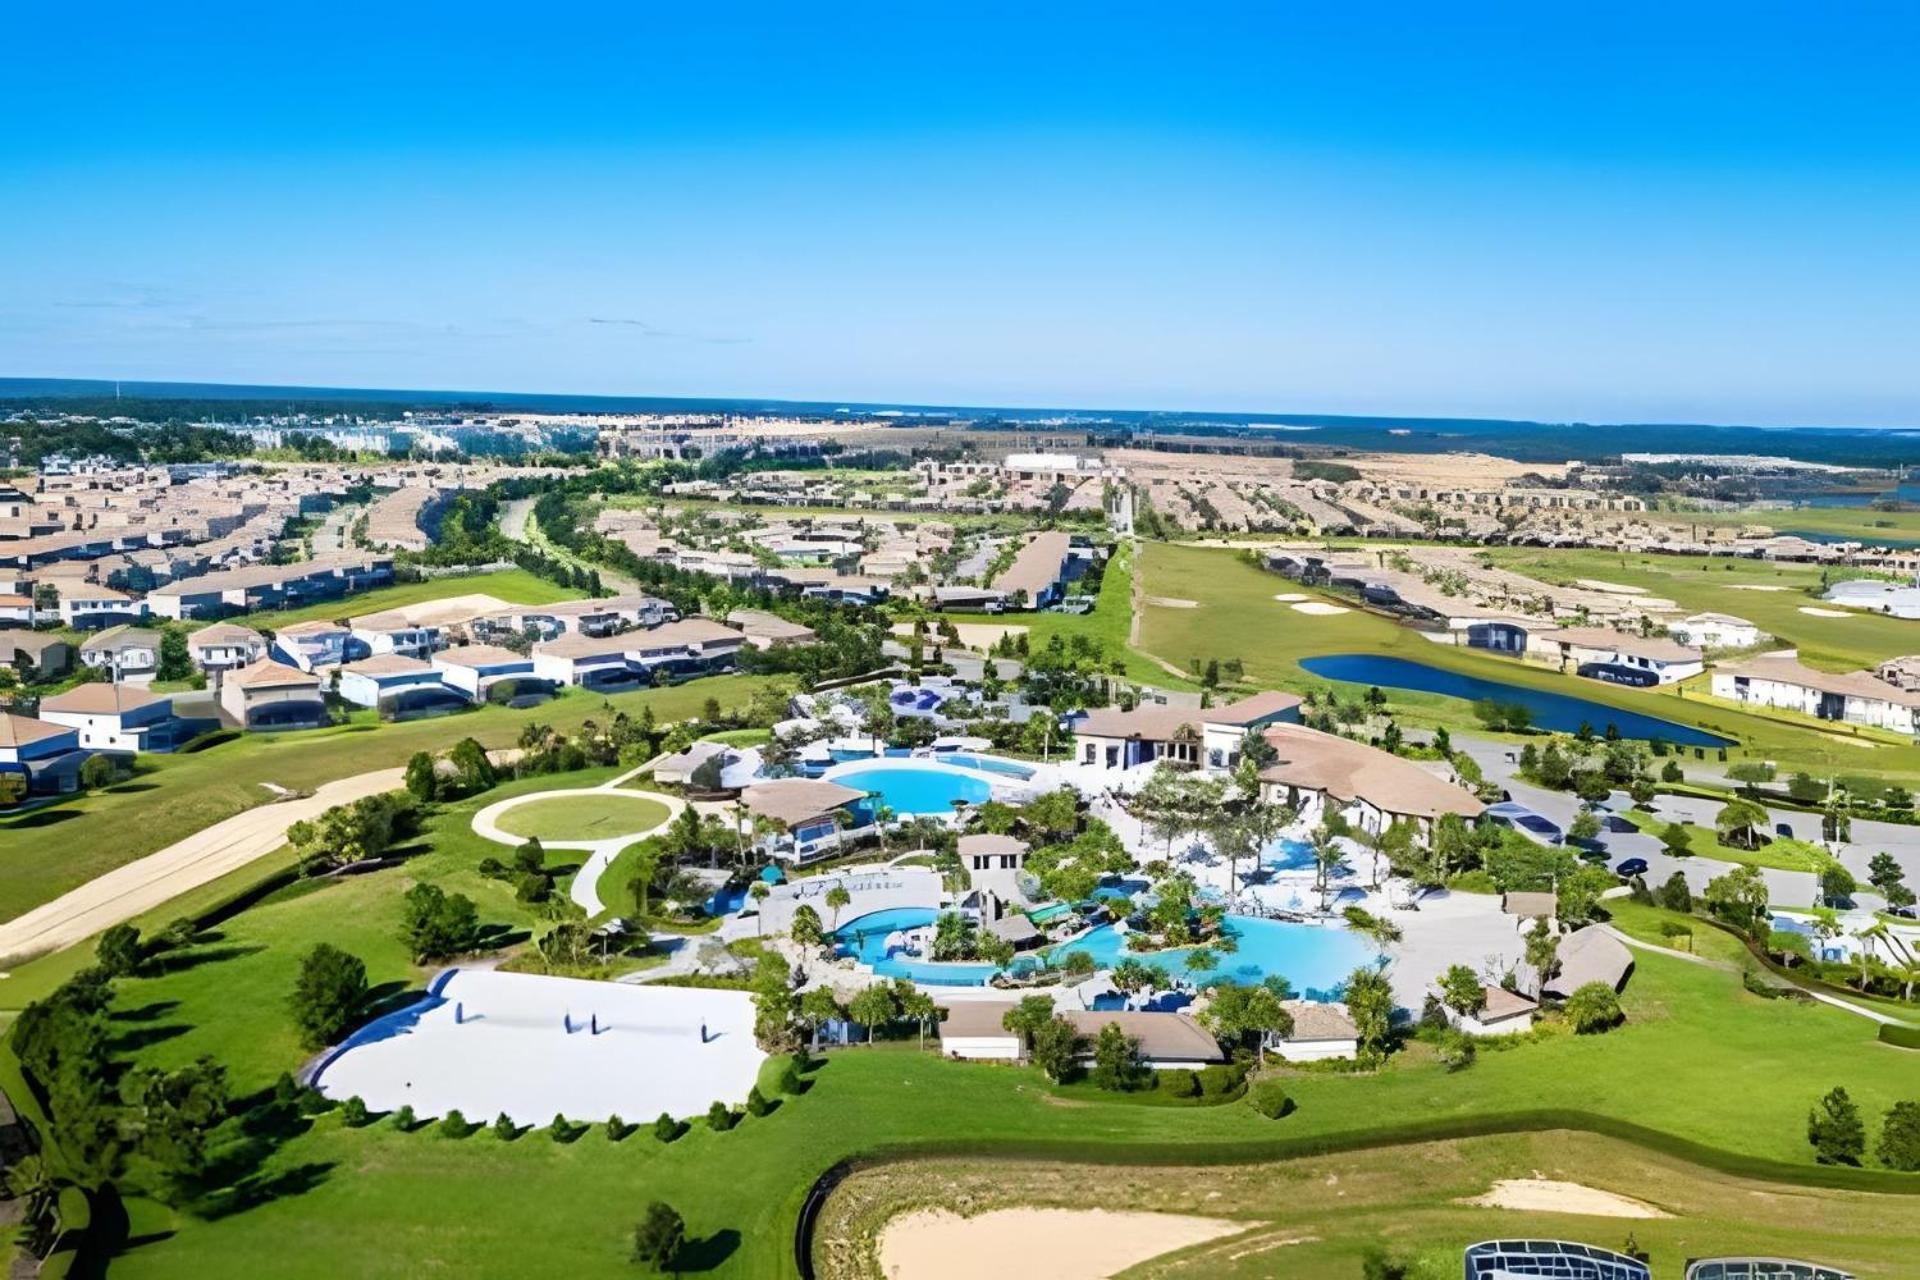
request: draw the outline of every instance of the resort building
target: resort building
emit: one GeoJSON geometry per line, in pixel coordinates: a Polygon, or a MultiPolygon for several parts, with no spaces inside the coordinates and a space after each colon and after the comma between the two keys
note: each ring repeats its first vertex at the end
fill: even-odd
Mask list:
{"type": "Polygon", "coordinates": [[[1019,879],[1025,867],[1029,850],[1025,842],[1009,835],[985,833],[973,833],[959,837],[957,853],[963,868],[967,869],[972,889],[993,893],[1003,899],[1020,900],[1024,898],[1019,886],[1019,879]]]}
{"type": "Polygon", "coordinates": [[[642,631],[632,631],[603,637],[569,634],[533,647],[534,674],[556,684],[575,685],[603,691],[629,688],[730,669],[746,640],[742,634],[706,618],[690,618],[642,631]]]}
{"type": "Polygon", "coordinates": [[[1638,636],[1605,628],[1582,627],[1532,632],[1528,638],[1528,655],[1588,678],[1641,687],[1668,684],[1702,673],[1705,661],[1700,651],[1667,638],[1638,636]]]}
{"type": "Polygon", "coordinates": [[[1563,999],[1582,986],[1595,982],[1604,984],[1617,992],[1624,986],[1633,969],[1632,955],[1625,945],[1598,927],[1589,926],[1563,937],[1558,950],[1556,974],[1541,985],[1545,994],[1563,999]]]}
{"type": "Polygon", "coordinates": [[[1283,1036],[1270,1033],[1266,1034],[1266,1048],[1284,1060],[1295,1062],[1355,1058],[1359,1048],[1358,1029],[1342,1005],[1300,1000],[1287,1000],[1282,1004],[1293,1020],[1292,1029],[1283,1036]]]}
{"type": "Polygon", "coordinates": [[[1794,651],[1765,654],[1744,663],[1717,667],[1710,680],[1713,696],[1740,702],[1789,710],[1823,719],[1911,734],[1915,732],[1915,713],[1920,707],[1920,692],[1906,690],[1864,671],[1834,673],[1815,670],[1802,665],[1794,651]]]}
{"type": "Polygon", "coordinates": [[[1703,649],[1745,649],[1759,644],[1767,636],[1754,623],[1734,616],[1704,611],[1670,624],[1668,628],[1669,635],[1681,644],[1703,649]]]}
{"type": "Polygon", "coordinates": [[[88,667],[106,672],[110,681],[150,682],[157,671],[161,638],[157,631],[120,625],[105,629],[82,643],[79,651],[82,662],[88,667]]]}
{"type": "Polygon", "coordinates": [[[31,794],[62,794],[77,790],[80,766],[92,753],[80,748],[77,730],[71,727],[0,711],[0,771],[25,775],[31,794]]]}
{"type": "Polygon", "coordinates": [[[1483,1007],[1476,1013],[1467,1014],[1448,1010],[1454,1026],[1463,1033],[1474,1036],[1491,1036],[1521,1033],[1531,1029],[1538,1009],[1537,1002],[1503,987],[1483,986],[1483,1007]]]}
{"type": "Polygon", "coordinates": [[[189,652],[194,665],[217,687],[226,673],[248,666],[264,657],[268,648],[267,640],[258,632],[241,625],[225,622],[212,624],[192,634],[188,641],[189,652]]]}
{"type": "MultiPolygon", "coordinates": [[[[1141,1062],[1152,1070],[1196,1069],[1225,1061],[1218,1042],[1192,1019],[1181,1013],[1077,1010],[1063,1009],[1058,1014],[1072,1025],[1083,1041],[1082,1061],[1091,1061],[1093,1041],[1106,1025],[1116,1025],[1137,1044],[1141,1062]]],[[[945,1017],[937,1024],[942,1054],[950,1058],[1016,1062],[1024,1056],[1020,1037],[1003,1026],[1006,1014],[1016,1006],[1010,1002],[982,1000],[955,1001],[945,1006],[945,1017]]]]}
{"type": "Polygon", "coordinates": [[[1042,609],[1056,602],[1064,592],[1073,552],[1070,535],[1059,530],[1035,533],[1015,555],[1009,565],[989,585],[1001,594],[1003,603],[1010,608],[1042,609]]]}
{"type": "Polygon", "coordinates": [[[1402,819],[1412,824],[1419,839],[1426,840],[1438,818],[1451,813],[1470,820],[1478,817],[1486,806],[1471,793],[1429,772],[1419,764],[1365,744],[1284,722],[1267,728],[1263,736],[1280,758],[1259,773],[1264,800],[1294,808],[1308,823],[1317,823],[1330,808],[1358,829],[1376,834],[1402,819]]]}
{"type": "Polygon", "coordinates": [[[825,780],[786,778],[757,783],[743,789],[739,800],[748,813],[776,829],[756,842],[772,857],[800,864],[830,854],[840,847],[849,831],[865,824],[856,807],[866,798],[866,793],[825,780]]]}
{"type": "Polygon", "coordinates": [[[1248,730],[1299,721],[1300,697],[1269,690],[1227,705],[1203,710],[1144,702],[1130,710],[1100,708],[1085,712],[1072,726],[1075,740],[1074,759],[1079,764],[1105,769],[1125,769],[1161,761],[1198,768],[1231,769],[1238,763],[1241,745],[1248,730]]]}
{"type": "Polygon", "coordinates": [[[819,638],[811,628],[763,611],[746,609],[737,609],[728,614],[726,623],[741,632],[747,645],[762,649],[790,648],[816,644],[819,638]]]}
{"type": "Polygon", "coordinates": [[[239,727],[250,730],[306,729],[324,726],[330,722],[318,675],[265,658],[248,666],[229,673],[223,678],[218,697],[223,712],[239,727]]]}
{"type": "Polygon", "coordinates": [[[1540,1277],[1555,1280],[1653,1280],[1649,1264],[1598,1246],[1556,1240],[1518,1239],[1481,1242],[1468,1247],[1464,1255],[1464,1280],[1535,1280],[1540,1277]]]}

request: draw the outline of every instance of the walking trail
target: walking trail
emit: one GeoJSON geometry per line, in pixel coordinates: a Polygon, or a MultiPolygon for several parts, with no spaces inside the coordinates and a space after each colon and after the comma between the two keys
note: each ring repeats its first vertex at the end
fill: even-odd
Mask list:
{"type": "MultiPolygon", "coordinates": [[[[1694,954],[1637,939],[1608,924],[1599,926],[1607,933],[1630,948],[1642,950],[1729,972],[1739,972],[1736,966],[1694,954]]],[[[1788,980],[1790,984],[1810,997],[1824,1004],[1881,1024],[1897,1026],[1910,1026],[1915,1025],[1902,1019],[1868,1008],[1860,1006],[1825,992],[1801,986],[1788,980]]]]}

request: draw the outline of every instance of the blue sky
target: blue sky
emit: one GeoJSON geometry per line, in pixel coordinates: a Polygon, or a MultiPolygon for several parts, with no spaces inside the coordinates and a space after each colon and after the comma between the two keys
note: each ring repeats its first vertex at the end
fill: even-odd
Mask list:
{"type": "Polygon", "coordinates": [[[1920,8],[1897,5],[1716,4],[889,6],[494,5],[27,6],[10,15],[7,89],[0,93],[0,374],[807,399],[1814,424],[1920,425],[1920,8]]]}

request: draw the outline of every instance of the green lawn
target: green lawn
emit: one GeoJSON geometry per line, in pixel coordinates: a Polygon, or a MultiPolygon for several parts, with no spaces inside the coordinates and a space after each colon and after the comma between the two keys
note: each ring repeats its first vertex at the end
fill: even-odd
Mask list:
{"type": "MultiPolygon", "coordinates": [[[[1799,841],[1771,841],[1751,850],[1722,842],[1717,831],[1697,824],[1681,824],[1689,837],[1692,856],[1704,856],[1721,861],[1789,871],[1816,872],[1830,860],[1813,847],[1799,841]]],[[[1633,809],[1625,816],[1643,831],[1657,837],[1667,828],[1669,822],[1656,815],[1633,809]]],[[[1817,830],[1818,818],[1811,818],[1808,823],[1817,830]]]]}
{"type": "Polygon", "coordinates": [[[1861,507],[1803,507],[1787,510],[1716,512],[1664,512],[1665,520],[1703,525],[1736,526],[1763,524],[1780,531],[1791,530],[1838,535],[1870,544],[1889,538],[1904,540],[1920,539],[1920,511],[1883,512],[1861,507]]]}
{"type": "Polygon", "coordinates": [[[1713,611],[1745,618],[1798,649],[1808,665],[1841,671],[1868,668],[1883,660],[1920,649],[1920,623],[1863,613],[1831,619],[1799,612],[1804,607],[1826,607],[1816,599],[1822,578],[1819,567],[1730,558],[1624,553],[1589,549],[1494,548],[1490,552],[1496,564],[1551,584],[1569,584],[1582,577],[1642,588],[1650,594],[1673,600],[1688,612],[1713,611]]]}
{"type": "MultiPolygon", "coordinates": [[[[1252,687],[1300,690],[1329,684],[1298,666],[1304,657],[1344,653],[1385,654],[1516,685],[1550,690],[1707,729],[1742,744],[1731,753],[1778,761],[1785,772],[1801,768],[1820,774],[1833,769],[1895,777],[1920,773],[1920,747],[1895,737],[1808,721],[1803,724],[1688,695],[1679,687],[1639,690],[1565,676],[1538,666],[1429,641],[1412,629],[1247,564],[1232,550],[1143,542],[1141,577],[1147,595],[1195,600],[1198,608],[1144,605],[1140,648],[1184,666],[1193,660],[1240,658],[1252,687]],[[1300,613],[1272,596],[1292,591],[1346,606],[1348,613],[1321,617],[1300,613]]],[[[1407,723],[1477,728],[1464,700],[1400,690],[1387,690],[1392,705],[1407,723]]]]}
{"type": "Polygon", "coordinates": [[[602,794],[562,797],[530,802],[507,811],[497,820],[500,827],[511,834],[551,841],[575,841],[598,840],[644,833],[665,822],[670,813],[666,805],[645,796],[622,792],[610,792],[602,794]]]}
{"type": "Polygon", "coordinates": [[[543,604],[582,597],[584,592],[559,586],[519,568],[496,573],[461,575],[396,585],[296,609],[247,615],[237,621],[256,628],[275,629],[304,621],[338,619],[471,594],[491,595],[509,604],[543,604]]]}
{"type": "Polygon", "coordinates": [[[268,782],[298,790],[373,769],[402,765],[416,751],[442,749],[466,735],[491,748],[512,746],[526,723],[537,722],[568,730],[588,719],[606,719],[609,706],[636,714],[649,705],[662,723],[696,716],[709,696],[730,708],[744,705],[761,680],[747,675],[697,680],[684,685],[604,697],[575,690],[541,707],[519,710],[487,705],[455,717],[394,724],[363,722],[322,730],[281,734],[250,734],[193,754],[140,757],[138,774],[116,788],[0,819],[0,918],[10,919],[86,881],[271,798],[261,784],[268,782]]]}
{"type": "MultiPolygon", "coordinates": [[[[1887,1105],[1920,1089],[1914,1054],[1877,1043],[1871,1023],[1829,1008],[1765,1000],[1742,991],[1737,974],[1644,954],[1623,1000],[1628,1022],[1604,1037],[1557,1036],[1482,1056],[1469,1071],[1450,1073],[1416,1049],[1375,1077],[1301,1073],[1288,1079],[1298,1110],[1276,1125],[1241,1105],[1183,1109],[1060,1099],[1025,1069],[946,1062],[893,1046],[836,1053],[808,1094],[725,1135],[698,1128],[665,1149],[643,1133],[615,1145],[599,1129],[566,1146],[535,1132],[505,1144],[484,1133],[458,1143],[428,1132],[345,1131],[330,1117],[274,1154],[264,1173],[311,1186],[235,1215],[204,1222],[145,1203],[134,1205],[135,1235],[172,1233],[115,1261],[117,1275],[214,1277],[247,1274],[269,1253],[283,1275],[415,1275],[423,1266],[471,1275],[625,1274],[625,1240],[641,1204],[657,1196],[677,1205],[696,1239],[734,1232],[713,1244],[723,1274],[785,1275],[787,1242],[800,1195],[814,1176],[844,1156],[893,1144],[937,1141],[1069,1143],[1149,1163],[1178,1160],[1180,1143],[1207,1143],[1206,1159],[1272,1139],[1334,1139],[1397,1126],[1567,1108],[1627,1121],[1737,1155],[1812,1168],[1803,1133],[1807,1106],[1833,1084],[1846,1084],[1875,1130],[1887,1105]]],[[[378,981],[419,981],[391,938],[393,901],[416,874],[480,896],[487,920],[516,920],[509,895],[471,875],[482,849],[457,826],[458,811],[440,824],[429,861],[266,903],[227,924],[204,964],[129,984],[119,1000],[147,1060],[179,1061],[202,1050],[234,1055],[250,1081],[297,1063],[281,1004],[293,956],[322,936],[365,952],[378,981]]]]}

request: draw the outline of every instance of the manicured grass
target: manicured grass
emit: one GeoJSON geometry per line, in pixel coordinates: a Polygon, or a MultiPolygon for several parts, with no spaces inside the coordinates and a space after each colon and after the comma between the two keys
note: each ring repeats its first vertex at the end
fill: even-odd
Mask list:
{"type": "Polygon", "coordinates": [[[594,795],[570,796],[530,802],[507,811],[498,818],[498,826],[511,834],[553,841],[599,840],[647,832],[668,819],[668,807],[654,799],[632,793],[611,792],[594,795]]]}
{"type": "MultiPolygon", "coordinates": [[[[1781,870],[1810,872],[1817,871],[1828,861],[1813,847],[1799,841],[1772,841],[1752,850],[1722,842],[1716,830],[1687,822],[1681,826],[1689,834],[1691,854],[1723,861],[1781,870]]],[[[1658,837],[1670,823],[1658,815],[1635,810],[1624,815],[1644,832],[1658,837]]]]}
{"type": "Polygon", "coordinates": [[[1664,514],[1664,519],[1704,525],[1737,526],[1763,523],[1777,530],[1794,530],[1839,535],[1871,545],[1888,538],[1907,540],[1920,539],[1920,511],[1885,512],[1863,507],[1801,507],[1792,509],[1746,512],[1677,512],[1664,514]]]}
{"type": "Polygon", "coordinates": [[[1292,1280],[1354,1280],[1368,1245],[1379,1244],[1420,1265],[1417,1277],[1456,1276],[1464,1246],[1482,1239],[1523,1235],[1586,1240],[1619,1248],[1629,1231],[1650,1254],[1658,1275],[1677,1277],[1684,1258],[1722,1253],[1767,1253],[1815,1258],[1868,1275],[1892,1275],[1908,1255],[1899,1205],[1859,1192],[1807,1189],[1785,1197],[1768,1184],[1750,1182],[1601,1136],[1573,1131],[1481,1137],[1204,1170],[960,1159],[887,1163],[859,1171],[835,1189],[820,1218],[814,1255],[824,1280],[867,1274],[858,1264],[873,1260],[872,1243],[890,1217],[920,1208],[960,1208],[970,1214],[1016,1206],[1178,1213],[1237,1220],[1245,1233],[1164,1256],[1127,1274],[1158,1277],[1285,1276],[1292,1280]],[[1571,1182],[1653,1206],[1671,1217],[1609,1220],[1571,1214],[1520,1212],[1470,1204],[1499,1181],[1535,1178],[1571,1182]],[[1757,1202],[1779,1209],[1756,1215],[1757,1202]]]}
{"type": "Polygon", "coordinates": [[[1739,939],[1703,920],[1655,906],[1636,903],[1625,897],[1607,900],[1606,907],[1612,925],[1626,935],[1651,944],[1697,955],[1704,959],[1740,967],[1752,965],[1752,958],[1739,939]],[[1660,932],[1662,924],[1677,924],[1692,930],[1692,937],[1669,938],[1660,932]]]}
{"type": "MultiPolygon", "coordinates": [[[[1735,1154],[1813,1168],[1804,1135],[1806,1108],[1833,1084],[1846,1084],[1875,1130],[1890,1102],[1915,1094],[1910,1056],[1875,1041],[1871,1023],[1829,1008],[1762,999],[1743,992],[1736,974],[1644,953],[1623,999],[1628,1022],[1604,1036],[1558,1035],[1482,1056],[1469,1071],[1449,1074],[1422,1051],[1409,1051],[1376,1077],[1301,1073],[1287,1079],[1299,1109],[1279,1123],[1263,1120],[1245,1105],[1173,1109],[1058,1098],[1026,1069],[945,1062],[898,1046],[835,1053],[806,1095],[726,1135],[695,1130],[664,1149],[643,1133],[614,1145],[598,1130],[567,1146],[533,1133],[507,1144],[485,1134],[457,1143],[428,1132],[344,1131],[333,1117],[279,1149],[265,1175],[311,1170],[311,1188],[211,1222],[137,1206],[136,1234],[173,1232],[115,1262],[116,1274],[213,1277],[243,1274],[268,1255],[285,1276],[417,1274],[422,1265],[478,1275],[624,1275],[627,1237],[639,1206],[657,1196],[677,1206],[696,1240],[733,1232],[711,1246],[722,1274],[786,1275],[789,1234],[799,1198],[814,1176],[845,1156],[891,1144],[934,1141],[1065,1143],[1131,1160],[1177,1162],[1180,1143],[1207,1143],[1210,1160],[1239,1144],[1353,1135],[1416,1122],[1442,1122],[1568,1108],[1623,1120],[1735,1154]]],[[[387,901],[412,869],[371,877],[365,891],[347,883],[257,908],[222,931],[239,946],[265,945],[130,989],[122,1007],[159,1006],[150,1029],[203,1020],[206,1026],[140,1048],[174,1062],[200,1049],[241,1053],[250,1079],[298,1061],[285,1038],[281,958],[342,917],[327,895],[363,891],[380,900],[336,904],[366,919],[352,936],[378,960],[380,979],[418,981],[385,941],[387,901]]],[[[489,898],[482,907],[487,919],[509,919],[510,904],[489,898]]],[[[467,872],[451,867],[433,874],[465,888],[467,872]]],[[[1919,1202],[1900,1199],[1885,1211],[1911,1214],[1919,1202]]]]}
{"type": "Polygon", "coordinates": [[[606,720],[610,707],[637,715],[648,705],[662,723],[697,716],[707,697],[718,698],[725,707],[741,707],[762,682],[758,677],[728,676],[694,681],[681,686],[608,696],[573,691],[543,706],[521,710],[488,705],[454,717],[395,724],[357,723],[324,730],[278,734],[248,734],[198,753],[141,757],[135,778],[103,793],[78,797],[0,820],[0,918],[12,918],[108,870],[155,851],[227,817],[271,800],[263,782],[298,790],[373,769],[403,765],[417,750],[440,750],[469,735],[491,749],[513,746],[524,725],[535,722],[572,730],[588,719],[606,720]]]}
{"type": "MultiPolygon", "coordinates": [[[[1739,742],[1731,756],[1749,755],[1779,762],[1785,772],[1802,767],[1818,774],[1834,770],[1890,776],[1920,774],[1920,747],[1889,736],[1808,722],[1804,725],[1686,694],[1683,688],[1640,690],[1566,676],[1537,666],[1427,640],[1413,629],[1354,607],[1351,601],[1325,597],[1245,562],[1231,550],[1143,542],[1140,570],[1147,595],[1196,599],[1198,608],[1144,607],[1141,649],[1184,666],[1193,660],[1240,658],[1252,687],[1301,690],[1330,684],[1299,667],[1301,658],[1340,653],[1384,654],[1506,683],[1562,693],[1707,729],[1739,742]],[[1348,607],[1348,613],[1323,617],[1301,614],[1272,596],[1294,591],[1348,607]]],[[[1466,701],[1435,695],[1387,689],[1392,704],[1405,723],[1478,729],[1466,701]]]]}
{"type": "Polygon", "coordinates": [[[1569,584],[1582,577],[1642,588],[1650,594],[1675,601],[1688,613],[1710,611],[1746,618],[1777,638],[1797,647],[1808,665],[1840,671],[1862,669],[1920,647],[1920,623],[1856,612],[1834,619],[1800,613],[1802,607],[1833,608],[1817,600],[1822,574],[1818,567],[1723,557],[1633,554],[1587,549],[1494,548],[1489,551],[1496,564],[1552,584],[1569,584]],[[1780,590],[1747,590],[1756,586],[1780,590]]]}
{"type": "Polygon", "coordinates": [[[296,623],[317,620],[327,621],[472,594],[490,595],[510,604],[543,604],[583,597],[582,591],[559,586],[519,568],[496,573],[463,575],[400,584],[296,609],[247,615],[237,621],[256,628],[275,629],[296,623]]]}

